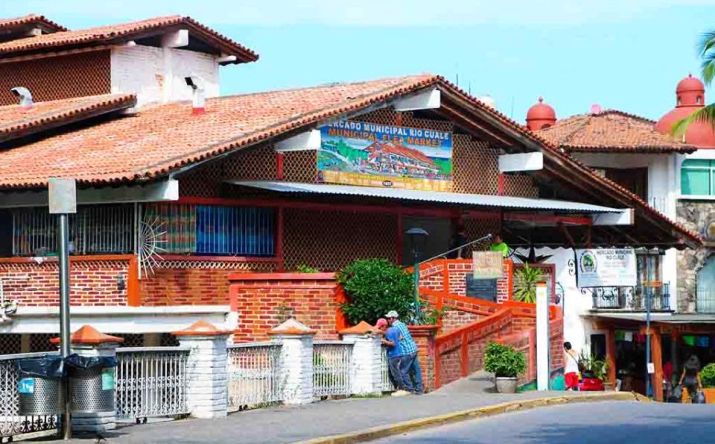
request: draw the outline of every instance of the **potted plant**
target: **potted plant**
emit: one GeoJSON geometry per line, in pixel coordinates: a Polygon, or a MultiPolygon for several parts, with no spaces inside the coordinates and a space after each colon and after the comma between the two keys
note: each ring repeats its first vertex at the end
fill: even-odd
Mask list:
{"type": "Polygon", "coordinates": [[[715,404],[715,363],[710,363],[705,366],[701,371],[701,379],[703,386],[703,391],[707,403],[715,404]]]}
{"type": "Polygon", "coordinates": [[[515,393],[517,389],[517,376],[525,372],[526,368],[526,360],[524,356],[521,352],[516,351],[513,347],[496,343],[490,343],[487,347],[484,360],[484,366],[485,370],[495,375],[497,392],[502,393],[515,393]]]}
{"type": "Polygon", "coordinates": [[[517,270],[515,274],[515,282],[514,299],[521,302],[532,303],[536,303],[536,284],[541,281],[543,281],[543,272],[539,268],[531,267],[526,262],[523,267],[517,270]]]}
{"type": "Polygon", "coordinates": [[[604,360],[594,358],[592,355],[582,351],[579,357],[578,364],[585,384],[589,380],[598,380],[597,384],[591,384],[589,390],[603,390],[606,386],[605,382],[608,372],[608,363],[604,360]]]}

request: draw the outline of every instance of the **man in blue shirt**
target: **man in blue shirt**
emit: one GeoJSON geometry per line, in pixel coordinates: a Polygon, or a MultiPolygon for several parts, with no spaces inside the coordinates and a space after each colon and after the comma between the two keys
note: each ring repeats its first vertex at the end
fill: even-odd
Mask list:
{"type": "Polygon", "coordinates": [[[400,335],[400,368],[404,386],[406,390],[416,394],[422,394],[424,389],[418,355],[418,348],[409,331],[408,327],[398,319],[400,317],[396,311],[392,310],[386,314],[387,321],[389,326],[399,331],[400,335]]]}
{"type": "Polygon", "coordinates": [[[401,355],[400,338],[401,338],[399,330],[388,326],[386,319],[380,317],[376,324],[376,328],[380,330],[383,334],[382,344],[387,347],[387,353],[389,372],[392,382],[396,390],[392,396],[401,396],[409,394],[409,391],[405,390],[400,363],[401,355]]]}

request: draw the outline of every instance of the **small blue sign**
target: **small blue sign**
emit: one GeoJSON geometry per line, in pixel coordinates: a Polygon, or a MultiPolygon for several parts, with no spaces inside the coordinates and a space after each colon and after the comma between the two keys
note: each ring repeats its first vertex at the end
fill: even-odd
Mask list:
{"type": "Polygon", "coordinates": [[[35,390],[35,378],[21,378],[18,383],[18,392],[21,394],[33,394],[35,390]]]}

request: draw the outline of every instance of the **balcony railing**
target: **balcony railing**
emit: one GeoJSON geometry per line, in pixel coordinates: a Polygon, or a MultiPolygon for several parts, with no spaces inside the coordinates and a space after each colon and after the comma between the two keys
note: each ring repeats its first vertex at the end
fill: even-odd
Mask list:
{"type": "MultiPolygon", "coordinates": [[[[635,287],[598,287],[582,289],[582,293],[591,295],[593,303],[592,308],[598,310],[646,311],[646,300],[650,301],[650,311],[670,311],[670,300],[669,283],[656,286],[649,286],[639,285],[635,287]]],[[[713,307],[715,311],[715,303],[713,307]]]]}

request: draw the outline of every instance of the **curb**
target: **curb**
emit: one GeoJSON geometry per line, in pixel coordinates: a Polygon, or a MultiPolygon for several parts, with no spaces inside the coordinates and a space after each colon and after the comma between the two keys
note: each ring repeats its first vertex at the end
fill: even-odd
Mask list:
{"type": "Polygon", "coordinates": [[[640,394],[632,392],[612,392],[614,393],[565,396],[512,401],[494,405],[465,410],[429,417],[415,419],[384,426],[379,426],[348,433],[323,437],[302,441],[297,444],[352,444],[396,435],[432,426],[443,425],[456,422],[484,417],[488,417],[511,412],[562,404],[602,401],[627,401],[650,402],[650,399],[640,394]]]}

